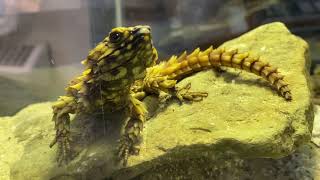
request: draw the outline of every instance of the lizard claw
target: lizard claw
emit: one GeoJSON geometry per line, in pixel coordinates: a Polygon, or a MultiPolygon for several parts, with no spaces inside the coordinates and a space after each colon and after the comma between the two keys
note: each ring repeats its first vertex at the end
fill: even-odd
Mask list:
{"type": "Polygon", "coordinates": [[[129,156],[132,155],[138,155],[140,150],[139,146],[135,146],[132,140],[127,136],[124,136],[120,139],[119,143],[118,152],[118,156],[120,163],[124,166],[126,166],[128,161],[129,156]]]}
{"type": "Polygon", "coordinates": [[[128,158],[129,151],[130,139],[128,137],[124,137],[119,140],[118,155],[118,157],[120,161],[120,163],[124,166],[126,166],[128,158]]]}
{"type": "Polygon", "coordinates": [[[166,102],[167,100],[171,98],[171,94],[161,91],[160,90],[159,97],[159,101],[162,103],[166,102]]]}
{"type": "Polygon", "coordinates": [[[68,164],[71,161],[72,157],[72,153],[70,144],[71,142],[70,133],[66,130],[59,132],[57,136],[55,138],[50,145],[50,149],[51,148],[57,143],[58,144],[57,161],[59,166],[64,164],[68,164]]]}
{"type": "Polygon", "coordinates": [[[180,102],[182,102],[186,100],[189,101],[202,101],[204,97],[207,97],[208,95],[208,93],[206,92],[195,92],[189,91],[191,87],[191,83],[188,83],[187,85],[181,88],[176,88],[175,96],[179,99],[180,102]]]}

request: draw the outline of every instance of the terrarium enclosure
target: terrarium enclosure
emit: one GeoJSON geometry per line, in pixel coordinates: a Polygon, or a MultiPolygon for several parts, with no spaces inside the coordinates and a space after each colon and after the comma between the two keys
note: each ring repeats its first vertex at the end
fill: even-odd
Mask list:
{"type": "MultiPolygon", "coordinates": [[[[320,34],[320,0],[314,0],[178,0],[24,0],[0,0],[0,179],[196,179],[320,179],[320,34]],[[126,55],[124,51],[114,54],[116,50],[133,48],[124,43],[123,47],[113,50],[109,33],[113,28],[137,26],[146,25],[151,27],[150,41],[157,51],[158,59],[150,67],[170,61],[158,73],[166,78],[179,76],[177,83],[171,90],[175,92],[191,83],[190,92],[204,92],[202,101],[179,101],[179,95],[190,100],[188,89],[170,99],[157,92],[140,99],[134,106],[141,101],[146,108],[145,123],[140,127],[142,138],[139,154],[129,156],[126,166],[118,165],[116,154],[120,132],[128,118],[125,108],[133,108],[127,104],[120,102],[119,109],[111,112],[103,108],[98,108],[92,113],[87,113],[84,109],[70,110],[72,145],[76,153],[68,164],[60,166],[56,160],[59,145],[48,147],[56,135],[57,127],[52,119],[55,110],[52,106],[59,97],[63,96],[57,104],[66,102],[63,97],[71,97],[77,99],[75,107],[82,103],[81,98],[93,99],[97,94],[80,95],[84,87],[100,88],[100,95],[104,88],[94,76],[96,64],[90,65],[92,53],[104,54],[110,50],[115,59],[126,55]],[[186,61],[192,73],[186,73],[181,64],[186,61]],[[215,48],[220,48],[218,59],[212,59],[215,48]],[[192,57],[197,58],[198,69],[191,65],[192,57]],[[210,66],[213,61],[218,62],[219,68],[210,66]],[[102,40],[106,45],[97,50],[102,40]],[[245,60],[249,55],[258,59],[245,60]],[[92,77],[92,86],[86,86],[92,77]],[[179,66],[176,70],[167,69],[179,66]],[[184,56],[184,50],[190,56],[184,56]],[[230,59],[224,57],[230,54],[230,59]]],[[[144,82],[151,79],[151,75],[143,73],[144,82]]],[[[122,92],[124,87],[114,91],[106,91],[107,97],[112,92],[122,92]]],[[[122,65],[127,73],[135,67],[122,65]]],[[[114,75],[121,71],[106,71],[114,75]]],[[[126,79],[136,78],[134,73],[126,79]]],[[[111,66],[105,65],[105,69],[112,70],[111,66]]],[[[139,54],[137,49],[132,55],[139,54]]],[[[156,88],[160,85],[149,85],[156,88]]]]}

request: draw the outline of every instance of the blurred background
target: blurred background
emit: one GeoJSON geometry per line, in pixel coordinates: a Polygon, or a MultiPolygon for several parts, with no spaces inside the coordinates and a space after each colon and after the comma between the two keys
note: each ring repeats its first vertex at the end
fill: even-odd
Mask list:
{"type": "MultiPolygon", "coordinates": [[[[320,0],[201,0],[197,1],[187,0],[132,0],[128,1],[116,0],[0,0],[0,116],[12,115],[28,104],[44,101],[52,101],[64,93],[64,87],[71,78],[82,71],[80,63],[86,56],[88,51],[106,36],[110,29],[117,26],[128,26],[140,24],[148,24],[152,27],[154,43],[158,50],[160,59],[166,59],[169,55],[178,53],[184,50],[191,50],[198,46],[205,48],[212,44],[215,48],[226,41],[236,37],[260,25],[276,21],[282,21],[293,33],[302,37],[310,43],[312,63],[312,73],[316,79],[320,71],[316,64],[320,63],[320,0]]],[[[315,93],[320,86],[315,83],[315,93]]]]}

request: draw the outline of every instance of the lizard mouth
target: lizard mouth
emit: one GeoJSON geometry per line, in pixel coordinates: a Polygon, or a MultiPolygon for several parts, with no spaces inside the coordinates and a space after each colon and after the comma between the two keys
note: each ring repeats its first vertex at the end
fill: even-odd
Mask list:
{"type": "Polygon", "coordinates": [[[135,26],[133,31],[131,31],[132,35],[135,37],[133,41],[130,43],[137,45],[135,44],[144,43],[149,43],[147,42],[151,40],[151,28],[148,26],[135,26]],[[143,42],[144,41],[146,42],[143,42]]]}
{"type": "Polygon", "coordinates": [[[133,39],[132,40],[126,39],[128,40],[124,47],[121,48],[120,51],[123,50],[123,54],[130,53],[130,55],[125,58],[118,59],[118,57],[114,60],[118,62],[117,65],[109,69],[108,72],[112,74],[118,74],[119,68],[122,67],[126,68],[128,70],[133,72],[130,73],[130,78],[128,76],[128,80],[129,79],[133,78],[134,79],[140,78],[145,75],[145,70],[147,62],[150,58],[152,50],[153,44],[152,46],[151,33],[151,28],[148,26],[135,26],[130,32],[133,37],[133,39]],[[126,52],[126,50],[131,45],[131,49],[126,52]]]}
{"type": "Polygon", "coordinates": [[[150,26],[145,26],[139,25],[141,26],[135,26],[133,32],[135,32],[140,35],[150,35],[151,34],[151,30],[150,26]]]}

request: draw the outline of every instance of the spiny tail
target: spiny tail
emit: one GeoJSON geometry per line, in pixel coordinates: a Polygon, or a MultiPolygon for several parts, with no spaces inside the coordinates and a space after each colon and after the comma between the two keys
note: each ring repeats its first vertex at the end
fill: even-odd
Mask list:
{"type": "Polygon", "coordinates": [[[171,57],[169,61],[165,63],[163,71],[160,73],[163,75],[167,75],[169,79],[173,79],[178,80],[184,78],[186,75],[206,69],[223,66],[228,67],[245,70],[246,71],[251,72],[266,79],[270,84],[276,88],[281,95],[287,100],[291,100],[292,98],[290,90],[287,83],[283,80],[284,76],[280,74],[277,70],[277,68],[273,67],[267,63],[263,62],[257,57],[253,57],[248,54],[250,53],[240,53],[236,50],[227,51],[223,48],[214,49],[211,47],[206,50],[202,51],[198,48],[189,55],[185,52],[178,57],[175,56],[171,57]]]}

